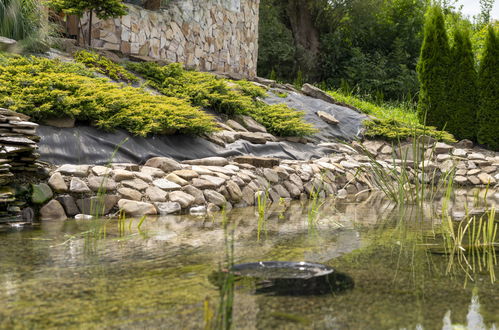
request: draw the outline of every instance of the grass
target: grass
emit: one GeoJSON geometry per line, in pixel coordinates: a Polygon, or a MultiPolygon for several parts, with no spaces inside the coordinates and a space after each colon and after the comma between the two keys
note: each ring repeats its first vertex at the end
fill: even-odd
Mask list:
{"type": "Polygon", "coordinates": [[[257,195],[257,208],[258,212],[257,233],[257,241],[260,241],[261,231],[265,230],[266,222],[266,213],[268,205],[268,198],[269,200],[268,190],[264,191],[266,192],[260,191],[257,195]]]}

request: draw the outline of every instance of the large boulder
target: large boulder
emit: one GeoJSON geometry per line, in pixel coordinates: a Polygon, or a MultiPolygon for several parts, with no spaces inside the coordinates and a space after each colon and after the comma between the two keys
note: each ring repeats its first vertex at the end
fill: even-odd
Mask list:
{"type": "Polygon", "coordinates": [[[104,195],[100,196],[96,196],[77,200],[76,202],[80,210],[80,213],[89,215],[98,216],[106,215],[110,213],[120,198],[116,195],[104,195]]]}
{"type": "Polygon", "coordinates": [[[51,189],[47,184],[43,183],[35,185],[32,185],[32,190],[31,199],[34,204],[42,204],[46,202],[52,198],[53,197],[53,193],[51,189]]]}
{"type": "Polygon", "coordinates": [[[56,192],[60,193],[68,191],[68,187],[64,180],[63,176],[59,172],[55,172],[50,178],[48,182],[49,186],[56,192]]]}
{"type": "Polygon", "coordinates": [[[156,215],[157,211],[156,207],[152,204],[143,202],[134,201],[132,200],[122,199],[118,201],[118,205],[119,209],[123,211],[126,214],[130,216],[156,215]]]}
{"type": "Polygon", "coordinates": [[[62,205],[56,200],[52,200],[40,209],[40,217],[42,221],[47,220],[66,220],[67,218],[65,211],[62,205]]]}

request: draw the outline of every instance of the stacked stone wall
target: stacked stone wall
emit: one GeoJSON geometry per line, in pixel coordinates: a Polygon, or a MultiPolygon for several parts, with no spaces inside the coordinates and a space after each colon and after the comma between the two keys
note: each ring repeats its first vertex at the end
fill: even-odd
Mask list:
{"type": "MultiPolygon", "coordinates": [[[[188,66],[202,70],[238,74],[249,77],[256,76],[258,40],[259,0],[207,0],[203,1],[193,0],[171,0],[166,7],[156,11],[150,11],[136,5],[128,4],[129,10],[128,16],[103,21],[93,16],[92,46],[112,50],[120,51],[125,54],[151,57],[155,59],[184,63],[188,66]]],[[[88,30],[86,26],[88,18],[84,18],[82,24],[84,32],[88,30]]]]}

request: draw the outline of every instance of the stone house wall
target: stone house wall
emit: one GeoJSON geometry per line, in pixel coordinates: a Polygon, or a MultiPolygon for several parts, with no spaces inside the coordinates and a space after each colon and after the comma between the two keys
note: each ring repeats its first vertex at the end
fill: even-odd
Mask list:
{"type": "MultiPolygon", "coordinates": [[[[123,17],[103,21],[94,16],[92,34],[92,46],[119,51],[125,54],[139,55],[168,61],[185,63],[189,67],[194,67],[200,70],[240,74],[244,76],[252,77],[256,75],[258,44],[259,0],[171,0],[166,7],[155,11],[148,10],[136,5],[128,4],[129,14],[123,17]]],[[[86,26],[88,19],[84,17],[82,21],[83,31],[88,31],[86,26]]]]}

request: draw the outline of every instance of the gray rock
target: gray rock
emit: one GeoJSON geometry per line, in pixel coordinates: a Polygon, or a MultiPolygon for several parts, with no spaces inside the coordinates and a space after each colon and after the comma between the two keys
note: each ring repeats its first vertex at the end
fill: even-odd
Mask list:
{"type": "Polygon", "coordinates": [[[251,156],[239,156],[234,158],[234,161],[240,164],[249,164],[256,167],[267,168],[272,168],[279,165],[280,161],[278,158],[261,157],[251,156]]]}
{"type": "Polygon", "coordinates": [[[145,193],[149,200],[153,202],[165,202],[167,198],[167,192],[157,187],[153,186],[147,188],[145,193]]]}
{"type": "Polygon", "coordinates": [[[156,168],[158,168],[165,172],[170,172],[178,170],[181,170],[182,168],[181,164],[174,160],[170,158],[164,157],[155,157],[150,159],[146,162],[145,166],[156,168]]]}
{"type": "Polygon", "coordinates": [[[207,158],[203,158],[201,159],[184,161],[183,163],[191,165],[197,165],[216,166],[224,166],[229,164],[228,160],[226,158],[222,157],[209,157],[207,158]]]}
{"type": "Polygon", "coordinates": [[[166,176],[166,179],[177,184],[181,186],[184,186],[188,184],[188,181],[185,180],[177,175],[173,173],[171,173],[166,176]]]}
{"type": "Polygon", "coordinates": [[[226,123],[227,125],[236,131],[241,132],[248,132],[248,130],[240,124],[237,122],[233,120],[229,119],[226,123]]]}
{"type": "Polygon", "coordinates": [[[318,117],[327,123],[333,125],[338,125],[340,122],[332,115],[323,111],[319,111],[316,113],[318,117]]]}
{"type": "Polygon", "coordinates": [[[242,200],[249,206],[250,206],[254,205],[255,201],[254,194],[254,190],[253,190],[247,186],[242,189],[242,200]]]}
{"type": "Polygon", "coordinates": [[[90,166],[86,165],[75,165],[65,164],[67,165],[63,165],[57,169],[57,171],[65,175],[69,175],[79,177],[86,177],[88,174],[90,166]]]}
{"type": "Polygon", "coordinates": [[[496,180],[492,176],[487,173],[482,173],[478,174],[478,179],[480,180],[483,185],[488,185],[488,184],[492,185],[496,183],[496,180]]]}
{"type": "Polygon", "coordinates": [[[76,202],[81,213],[91,215],[97,217],[109,214],[116,205],[116,204],[120,198],[116,195],[102,195],[100,196],[95,196],[88,198],[78,199],[76,202]]]}
{"type": "Polygon", "coordinates": [[[131,200],[140,201],[142,198],[142,194],[138,191],[133,189],[127,188],[121,188],[117,190],[119,191],[118,192],[123,198],[131,200]]]}
{"type": "Polygon", "coordinates": [[[205,215],[207,213],[207,209],[206,206],[202,205],[202,206],[191,207],[189,210],[189,213],[192,215],[196,216],[201,215],[205,215]]]}
{"type": "Polygon", "coordinates": [[[152,183],[153,179],[153,176],[147,173],[141,172],[133,172],[136,178],[148,183],[152,183]]]}
{"type": "Polygon", "coordinates": [[[279,195],[282,198],[290,198],[291,196],[289,192],[281,185],[274,185],[273,188],[279,195]]]}
{"type": "Polygon", "coordinates": [[[185,180],[191,180],[195,178],[199,177],[199,175],[196,171],[183,169],[184,170],[178,170],[171,173],[174,174],[184,179],[185,180]]]}
{"type": "Polygon", "coordinates": [[[64,179],[60,172],[55,172],[50,178],[48,182],[49,186],[56,192],[61,193],[66,192],[68,191],[68,187],[64,180],[64,179]]]}
{"type": "Polygon", "coordinates": [[[199,178],[208,181],[218,188],[223,185],[226,181],[225,179],[219,177],[208,175],[203,175],[199,178]]]}
{"type": "Polygon", "coordinates": [[[323,100],[324,101],[329,103],[336,104],[336,102],[334,98],[319,88],[307,83],[303,85],[301,91],[306,95],[314,98],[323,100]]]}
{"type": "Polygon", "coordinates": [[[471,160],[486,160],[485,156],[483,154],[479,153],[472,153],[468,155],[468,159],[471,160]]]}
{"type": "Polygon", "coordinates": [[[435,145],[434,150],[437,155],[440,154],[449,153],[453,148],[453,147],[445,143],[439,142],[438,141],[435,145]]]}
{"type": "Polygon", "coordinates": [[[116,182],[118,182],[126,180],[131,180],[135,178],[135,176],[133,172],[127,170],[121,169],[117,169],[113,170],[113,177],[116,182]]]}
{"type": "Polygon", "coordinates": [[[384,154],[392,154],[393,150],[393,148],[391,146],[387,145],[386,145],[381,149],[381,153],[384,154]]]}
{"type": "Polygon", "coordinates": [[[57,198],[57,200],[63,207],[67,216],[72,217],[80,213],[80,211],[74,199],[71,195],[62,195],[57,198]]]}
{"type": "Polygon", "coordinates": [[[193,204],[195,200],[196,199],[192,196],[182,191],[174,191],[169,194],[169,200],[173,202],[176,202],[180,204],[182,208],[187,208],[193,204]]]}
{"type": "Polygon", "coordinates": [[[117,185],[115,181],[112,179],[108,177],[99,177],[93,176],[95,177],[89,177],[88,180],[88,185],[91,190],[95,192],[101,191],[102,192],[110,191],[114,191],[117,189],[117,185]]]}
{"type": "Polygon", "coordinates": [[[468,176],[468,180],[474,185],[479,185],[481,182],[480,178],[479,180],[478,177],[474,176],[468,176]]]}
{"type": "Polygon", "coordinates": [[[463,158],[467,156],[467,151],[463,149],[458,149],[460,148],[456,149],[455,148],[452,152],[452,156],[453,155],[457,157],[463,157],[463,158]]]}
{"type": "Polygon", "coordinates": [[[70,186],[70,191],[74,193],[88,193],[92,191],[90,189],[84,181],[78,178],[74,177],[71,179],[70,186]]]}
{"type": "Polygon", "coordinates": [[[10,51],[15,47],[17,43],[15,40],[1,36],[0,37],[0,51],[10,51]]]}
{"type": "MultiPolygon", "coordinates": [[[[235,175],[231,177],[231,180],[235,182],[239,187],[243,187],[247,184],[246,183],[241,177],[235,175]]],[[[248,182],[252,180],[248,177],[249,181],[248,182]]]]}
{"type": "Polygon", "coordinates": [[[462,148],[469,149],[473,148],[473,142],[467,139],[464,139],[455,144],[456,149],[457,148],[462,148]]]}
{"type": "Polygon", "coordinates": [[[126,187],[142,191],[148,188],[149,186],[149,184],[142,180],[137,178],[136,178],[132,180],[125,180],[121,182],[122,185],[126,187]]]}
{"type": "Polygon", "coordinates": [[[209,203],[207,207],[207,212],[210,213],[215,213],[220,211],[221,209],[221,208],[213,203],[209,203]]]}
{"type": "Polygon", "coordinates": [[[43,204],[49,200],[53,197],[53,193],[51,189],[47,184],[43,183],[35,185],[32,185],[32,190],[31,199],[34,204],[43,204]]]}
{"type": "Polygon", "coordinates": [[[112,175],[112,169],[108,167],[102,166],[93,166],[91,170],[94,175],[99,176],[108,176],[112,175]]]}
{"type": "Polygon", "coordinates": [[[223,207],[227,202],[226,198],[221,194],[213,190],[208,189],[204,191],[204,193],[205,199],[210,203],[212,203],[220,207],[223,207]]]}
{"type": "Polygon", "coordinates": [[[162,216],[180,212],[181,210],[181,206],[179,203],[175,202],[156,202],[154,204],[158,212],[162,216]]]}
{"type": "Polygon", "coordinates": [[[196,205],[200,205],[205,204],[206,201],[204,195],[202,191],[191,185],[187,185],[182,188],[182,190],[195,198],[194,204],[196,205]]]}
{"type": "Polygon", "coordinates": [[[240,133],[232,131],[223,131],[214,133],[212,135],[221,140],[225,143],[231,144],[240,139],[240,133]]]}
{"type": "Polygon", "coordinates": [[[57,200],[52,200],[40,209],[40,216],[41,220],[45,221],[48,220],[59,220],[59,221],[68,219],[67,218],[67,217],[63,207],[57,200]]]}
{"type": "Polygon", "coordinates": [[[240,135],[240,139],[242,139],[250,142],[254,144],[266,144],[268,139],[267,140],[267,136],[262,133],[245,132],[241,132],[240,135]]]}
{"type": "Polygon", "coordinates": [[[348,193],[346,189],[340,189],[340,191],[339,189],[336,197],[339,199],[345,199],[348,195],[348,193]]]}
{"type": "Polygon", "coordinates": [[[238,184],[233,181],[228,181],[226,185],[226,188],[230,195],[232,201],[240,201],[242,198],[242,192],[238,184]]]}
{"type": "Polygon", "coordinates": [[[153,204],[142,202],[132,200],[122,199],[118,201],[118,205],[119,209],[126,213],[128,215],[132,216],[155,215],[157,214],[157,209],[153,204]]]}
{"type": "Polygon", "coordinates": [[[170,191],[177,190],[181,188],[181,186],[175,183],[165,179],[158,179],[153,181],[154,186],[155,186],[166,191],[170,191]]]}
{"type": "Polygon", "coordinates": [[[274,203],[279,203],[281,199],[280,195],[272,188],[273,189],[269,189],[268,194],[270,198],[270,200],[274,203]]]}
{"type": "Polygon", "coordinates": [[[201,189],[217,189],[219,186],[207,180],[196,178],[194,180],[193,178],[192,185],[195,187],[201,189]]]}
{"type": "Polygon", "coordinates": [[[457,175],[454,179],[455,182],[462,185],[466,184],[468,181],[469,180],[465,177],[460,175],[457,175]]]}
{"type": "Polygon", "coordinates": [[[253,132],[267,133],[267,131],[265,127],[257,122],[252,118],[248,116],[239,116],[238,119],[240,122],[248,131],[253,132]]]}
{"type": "Polygon", "coordinates": [[[301,190],[294,184],[290,181],[284,181],[284,185],[289,192],[292,198],[297,198],[300,196],[301,192],[301,190]]]}
{"type": "Polygon", "coordinates": [[[266,168],[263,170],[263,174],[264,176],[269,182],[274,183],[278,183],[279,181],[279,177],[276,171],[266,168]]]}
{"type": "Polygon", "coordinates": [[[301,178],[296,174],[291,174],[289,178],[289,181],[295,185],[300,191],[303,191],[303,183],[301,178]]]}
{"type": "Polygon", "coordinates": [[[144,166],[140,169],[141,173],[143,173],[149,175],[153,177],[164,177],[166,173],[162,170],[158,168],[148,166],[144,166]]]}

